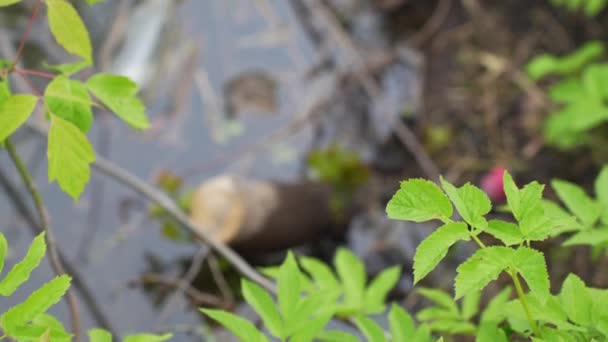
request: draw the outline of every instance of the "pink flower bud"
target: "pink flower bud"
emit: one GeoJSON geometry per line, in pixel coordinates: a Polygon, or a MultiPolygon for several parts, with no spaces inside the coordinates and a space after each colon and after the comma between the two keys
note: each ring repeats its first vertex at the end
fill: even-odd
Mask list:
{"type": "Polygon", "coordinates": [[[502,202],[506,199],[503,187],[503,175],[506,170],[507,169],[501,166],[496,166],[486,173],[481,180],[481,187],[488,195],[493,202],[502,202]]]}

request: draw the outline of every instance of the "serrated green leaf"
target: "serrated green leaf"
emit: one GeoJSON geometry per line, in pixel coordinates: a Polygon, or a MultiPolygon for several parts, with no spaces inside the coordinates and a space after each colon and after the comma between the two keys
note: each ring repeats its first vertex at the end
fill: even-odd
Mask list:
{"type": "Polygon", "coordinates": [[[69,52],[82,58],[91,65],[93,63],[92,50],[89,34],[83,22],[78,13],[70,3],[64,0],[45,0],[48,8],[48,19],[50,28],[53,35],[59,44],[65,48],[69,52]]]}
{"type": "Polygon", "coordinates": [[[435,219],[444,219],[449,218],[452,214],[452,205],[447,197],[435,183],[422,179],[412,179],[407,181],[402,182],[400,188],[388,203],[386,209],[389,218],[419,222],[435,219]]]}
{"type": "Polygon", "coordinates": [[[2,273],[3,269],[7,252],[8,249],[8,245],[5,237],[0,231],[0,276],[2,273]]]}
{"type": "Polygon", "coordinates": [[[449,249],[453,244],[461,240],[470,240],[470,234],[465,223],[459,222],[448,223],[440,227],[419,244],[416,250],[413,267],[414,271],[414,285],[422,279],[436,267],[442,259],[446,256],[449,249]]]}
{"type": "Polygon", "coordinates": [[[46,252],[45,233],[42,233],[35,237],[31,244],[25,257],[10,270],[6,276],[0,283],[0,296],[8,296],[12,295],[16,289],[29,279],[31,273],[39,264],[46,252]]]}
{"type": "Polygon", "coordinates": [[[572,183],[561,180],[553,180],[551,183],[553,188],[560,199],[572,213],[576,215],[581,221],[581,222],[587,226],[591,226],[596,222],[600,215],[600,209],[597,203],[588,196],[582,188],[572,183]]]}
{"type": "Polygon", "coordinates": [[[269,342],[268,338],[261,332],[250,322],[238,316],[221,310],[207,309],[201,309],[199,310],[221,324],[228,330],[231,332],[242,341],[263,342],[269,342]]]}
{"type": "Polygon", "coordinates": [[[476,292],[472,292],[462,298],[462,308],[461,312],[463,320],[469,320],[475,316],[478,311],[481,294],[480,290],[476,292]]]}
{"type": "Polygon", "coordinates": [[[507,342],[509,341],[504,331],[496,325],[490,323],[486,323],[480,325],[478,332],[476,336],[476,342],[507,342]]]}
{"type": "Polygon", "coordinates": [[[57,277],[45,284],[33,293],[24,301],[11,308],[0,317],[0,326],[4,331],[10,335],[17,329],[46,311],[52,306],[58,302],[66,292],[70,286],[71,278],[65,274],[57,277]]]}
{"type": "Polygon", "coordinates": [[[507,246],[515,245],[521,243],[524,239],[522,234],[517,225],[513,224],[513,223],[500,220],[490,220],[488,223],[488,227],[483,231],[493,236],[507,246]]]}
{"type": "Polygon", "coordinates": [[[554,226],[551,236],[556,236],[569,231],[574,231],[579,230],[584,228],[578,221],[575,216],[570,214],[560,206],[553,202],[546,200],[541,201],[541,206],[543,210],[545,216],[552,222],[560,223],[555,227],[554,226]]]}
{"type": "Polygon", "coordinates": [[[8,137],[27,120],[35,108],[38,99],[32,95],[17,94],[9,97],[0,105],[0,142],[2,142],[8,137]]]}
{"type": "Polygon", "coordinates": [[[22,1],[23,0],[0,0],[0,7],[2,7],[12,5],[22,1]]]}
{"type": "Polygon", "coordinates": [[[597,199],[600,204],[601,208],[601,219],[603,223],[608,225],[608,165],[605,165],[601,170],[595,181],[594,187],[597,199]]]}
{"type": "Polygon", "coordinates": [[[506,170],[503,177],[504,189],[508,204],[514,217],[519,221],[525,218],[528,212],[539,204],[542,198],[542,194],[544,189],[544,185],[542,185],[537,182],[532,182],[524,186],[521,190],[517,187],[510,174],[506,170]]]}
{"type": "Polygon", "coordinates": [[[251,305],[261,318],[272,335],[279,338],[286,338],[283,328],[283,322],[275,304],[270,295],[258,285],[243,278],[241,282],[242,293],[248,304],[251,305]]]}
{"type": "Polygon", "coordinates": [[[483,216],[490,212],[491,208],[491,203],[486,193],[472,184],[468,183],[459,188],[457,188],[443,178],[443,177],[439,177],[444,190],[464,220],[472,226],[479,229],[485,229],[487,226],[487,222],[483,216]]]}
{"type": "Polygon", "coordinates": [[[478,250],[468,259],[457,268],[457,275],[455,279],[455,299],[459,299],[473,291],[480,291],[490,282],[498,277],[501,272],[507,268],[516,251],[512,248],[497,246],[493,246],[478,250]]]}
{"type": "Polygon", "coordinates": [[[76,125],[82,132],[86,133],[89,129],[93,121],[93,113],[91,107],[91,100],[85,86],[79,81],[69,79],[64,76],[57,76],[47,86],[44,96],[48,109],[52,115],[58,116],[76,125]]]}
{"type": "Polygon", "coordinates": [[[367,277],[365,267],[362,261],[350,251],[344,248],[339,248],[335,256],[334,261],[338,275],[341,281],[344,291],[344,298],[347,305],[353,305],[360,308],[364,301],[364,293],[367,277]]]}
{"type": "Polygon", "coordinates": [[[364,316],[360,316],[355,319],[356,325],[366,338],[370,342],[388,342],[388,339],[386,338],[382,329],[377,323],[370,319],[364,316]]]}
{"type": "Polygon", "coordinates": [[[321,290],[341,290],[340,285],[333,272],[328,265],[319,260],[315,258],[309,257],[304,257],[299,260],[304,270],[306,270],[311,276],[313,280],[315,285],[321,290]]]}
{"type": "Polygon", "coordinates": [[[533,249],[525,247],[519,247],[512,258],[512,267],[516,269],[519,274],[523,277],[531,291],[539,300],[543,304],[550,294],[549,289],[550,288],[549,277],[545,260],[543,253],[533,249]]]}
{"type": "Polygon", "coordinates": [[[337,330],[332,330],[328,331],[325,331],[319,334],[317,337],[319,340],[327,342],[360,342],[360,339],[353,335],[349,333],[343,331],[337,330]]]}
{"type": "Polygon", "coordinates": [[[137,96],[139,90],[137,85],[132,81],[126,77],[104,73],[98,73],[91,77],[86,83],[89,90],[102,102],[119,117],[132,127],[136,129],[144,129],[149,127],[149,122],[145,112],[145,108],[142,102],[137,96]]]}
{"type": "Polygon", "coordinates": [[[392,303],[390,311],[388,317],[391,335],[392,337],[392,342],[408,342],[410,337],[414,335],[416,330],[412,317],[400,306],[394,303],[392,303]]]}
{"type": "Polygon", "coordinates": [[[577,276],[571,273],[567,277],[562,286],[559,296],[559,300],[570,320],[575,323],[585,326],[591,324],[592,320],[591,313],[591,309],[593,305],[593,300],[587,290],[585,283],[577,276]]]}
{"type": "Polygon", "coordinates": [[[168,333],[166,334],[161,335],[149,334],[135,334],[126,336],[123,340],[123,342],[159,342],[166,341],[172,338],[174,334],[168,333]]]}
{"type": "Polygon", "coordinates": [[[290,319],[296,311],[301,297],[300,292],[300,271],[291,250],[280,268],[277,281],[278,285],[278,301],[282,317],[285,319],[283,328],[289,331],[295,322],[291,322],[290,319]]]}
{"type": "Polygon", "coordinates": [[[51,329],[45,326],[41,326],[36,324],[31,324],[27,325],[24,325],[17,328],[11,333],[11,337],[19,341],[44,341],[63,342],[67,342],[71,341],[73,335],[68,333],[64,330],[57,330],[51,329]]]}
{"type": "Polygon", "coordinates": [[[600,246],[608,242],[608,227],[602,227],[602,228],[586,230],[579,232],[575,234],[564,242],[562,246],[586,245],[595,246],[600,246]]]}
{"type": "Polygon", "coordinates": [[[88,331],[89,342],[112,342],[112,334],[106,330],[98,328],[96,328],[88,331]]]}
{"type": "Polygon", "coordinates": [[[437,289],[425,288],[419,288],[416,292],[421,295],[432,301],[441,307],[445,308],[449,313],[456,315],[453,317],[459,317],[459,310],[457,305],[453,298],[445,292],[441,290],[437,289]]]}
{"type": "Polygon", "coordinates": [[[384,270],[372,280],[370,284],[365,291],[364,300],[364,308],[366,314],[377,314],[383,312],[385,309],[385,303],[386,297],[391,290],[398,282],[401,274],[401,268],[398,266],[394,266],[384,270]]]}
{"type": "Polygon", "coordinates": [[[309,320],[303,322],[303,323],[291,337],[289,340],[291,342],[312,342],[316,336],[320,334],[323,329],[327,324],[331,318],[331,315],[324,315],[326,316],[319,317],[309,320]]]}
{"type": "Polygon", "coordinates": [[[59,117],[52,115],[49,133],[47,155],[49,163],[48,174],[49,182],[56,180],[63,191],[67,192],[76,202],[84,189],[90,178],[90,164],[95,161],[95,156],[94,151],[86,136],[73,124],[59,117]]]}

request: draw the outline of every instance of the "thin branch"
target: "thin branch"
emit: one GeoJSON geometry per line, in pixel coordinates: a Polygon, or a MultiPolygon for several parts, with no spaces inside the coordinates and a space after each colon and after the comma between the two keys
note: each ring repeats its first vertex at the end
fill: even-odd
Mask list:
{"type": "Polygon", "coordinates": [[[14,70],[18,73],[22,74],[26,74],[38,76],[51,79],[55,78],[57,75],[47,72],[37,70],[18,68],[20,67],[14,67],[14,70]]]}
{"type": "Polygon", "coordinates": [[[29,20],[28,25],[21,40],[16,56],[14,60],[13,65],[17,65],[21,56],[24,47],[32,27],[35,19],[37,16],[41,6],[43,2],[43,0],[38,0],[31,15],[29,20]]]}
{"type": "MultiPolygon", "coordinates": [[[[7,150],[30,194],[33,200],[43,229],[46,233],[47,249],[50,263],[57,276],[66,274],[65,270],[57,251],[54,233],[51,227],[49,215],[36,185],[10,139],[6,138],[5,145],[7,150]]],[[[65,298],[68,304],[75,340],[80,341],[81,328],[78,304],[75,296],[72,290],[68,290],[65,298]]]]}
{"type": "MultiPolygon", "coordinates": [[[[223,243],[217,240],[207,232],[212,230],[199,228],[178,206],[174,201],[161,191],[110,161],[100,156],[96,156],[96,161],[92,164],[92,168],[103,174],[128,187],[152,201],[156,203],[174,218],[186,229],[199,240],[207,244],[214,250],[225,258],[244,276],[257,283],[264,288],[272,293],[276,293],[276,285],[259,273],[238,254],[233,250],[223,243]]],[[[24,125],[42,136],[47,136],[47,131],[45,127],[37,123],[30,121],[24,125]]]]}
{"type": "MultiPolygon", "coordinates": [[[[108,318],[102,310],[96,300],[92,290],[88,287],[84,279],[77,270],[63,254],[58,245],[58,255],[67,272],[72,276],[72,282],[74,286],[78,291],[80,295],[90,312],[92,317],[99,326],[111,332],[113,336],[119,336],[118,332],[113,326],[108,318]]],[[[44,231],[40,224],[36,220],[30,209],[16,188],[10,182],[4,172],[0,168],[0,185],[15,207],[20,216],[25,220],[33,235],[37,235],[44,231]]]]}

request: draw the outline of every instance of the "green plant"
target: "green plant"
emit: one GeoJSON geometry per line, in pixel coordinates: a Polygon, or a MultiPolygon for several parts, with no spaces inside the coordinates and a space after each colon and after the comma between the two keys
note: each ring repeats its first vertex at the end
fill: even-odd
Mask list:
{"type": "MultiPolygon", "coordinates": [[[[0,312],[0,340],[12,338],[18,341],[71,341],[72,334],[68,332],[60,321],[50,315],[46,314],[47,310],[59,301],[65,294],[70,286],[71,278],[65,274],[56,277],[33,292],[23,301],[4,312],[0,312]]],[[[23,259],[14,265],[8,273],[0,280],[0,296],[10,297],[29,279],[32,272],[38,267],[46,252],[45,234],[43,233],[35,237],[23,259]]],[[[162,335],[141,334],[126,336],[123,341],[133,342],[138,341],[165,341],[173,336],[169,334],[162,335]]],[[[99,342],[112,341],[111,334],[103,329],[94,329],[89,332],[90,342],[99,342]]],[[[0,232],[0,276],[2,272],[8,247],[7,241],[4,235],[0,232]]]]}
{"type": "MultiPolygon", "coordinates": [[[[581,187],[569,182],[557,179],[552,181],[551,184],[558,197],[565,205],[569,212],[573,214],[576,219],[568,228],[566,231],[575,233],[569,239],[564,242],[564,246],[581,245],[589,245],[597,247],[603,247],[608,246],[608,165],[603,167],[595,181],[594,185],[596,198],[590,198],[581,187]]],[[[567,215],[565,212],[559,215],[567,215]]],[[[554,210],[564,210],[560,208],[554,210]]]]}
{"type": "MultiPolygon", "coordinates": [[[[24,34],[16,57],[12,60],[3,60],[0,64],[0,142],[4,141],[26,121],[40,102],[50,122],[47,153],[48,159],[48,177],[50,182],[57,180],[59,186],[75,200],[79,198],[90,178],[89,166],[95,159],[94,151],[86,136],[93,121],[93,107],[110,110],[135,129],[143,129],[149,126],[143,103],[137,98],[138,86],[126,77],[104,73],[95,73],[84,82],[72,76],[93,63],[92,49],[88,31],[74,7],[67,0],[38,0],[36,4],[27,29],[24,34]],[[48,66],[58,74],[19,68],[18,63],[32,23],[44,3],[46,5],[50,29],[58,44],[64,47],[67,52],[79,58],[77,61],[65,64],[48,66]],[[11,94],[7,76],[14,73],[24,79],[34,94],[11,94]],[[43,93],[35,88],[29,79],[31,75],[51,79],[43,93]],[[95,97],[99,102],[93,100],[91,96],[95,97]]],[[[21,0],[1,0],[0,6],[17,4],[21,0]]],[[[87,0],[91,4],[99,1],[87,0]]]]}
{"type": "Polygon", "coordinates": [[[608,3],[608,0],[549,0],[555,6],[564,7],[569,10],[572,11],[582,10],[587,16],[595,16],[601,12],[605,8],[608,3]]]}
{"type": "Polygon", "coordinates": [[[537,80],[552,74],[560,77],[558,81],[549,87],[549,98],[558,105],[558,109],[549,116],[544,123],[543,132],[546,141],[550,144],[564,149],[568,149],[586,144],[589,145],[593,144],[593,136],[592,131],[608,121],[608,107],[606,103],[608,96],[606,81],[608,77],[608,64],[595,62],[605,53],[602,43],[593,41],[586,44],[570,55],[559,57],[546,54],[534,58],[526,67],[527,73],[532,79],[537,80]]]}
{"type": "MultiPolygon", "coordinates": [[[[605,310],[597,306],[589,307],[588,314],[594,317],[582,323],[571,318],[575,313],[568,307],[561,308],[555,304],[559,298],[550,294],[550,284],[543,253],[531,247],[531,242],[544,240],[561,232],[573,224],[573,219],[568,215],[556,210],[553,204],[542,199],[544,186],[536,182],[529,183],[521,189],[516,186],[511,176],[505,171],[504,178],[504,189],[507,199],[507,204],[516,222],[488,220],[484,217],[491,211],[491,203],[484,192],[468,183],[458,188],[441,178],[442,189],[433,183],[422,179],[409,180],[402,183],[401,187],[387,205],[387,212],[390,218],[419,222],[433,220],[443,221],[442,225],[418,246],[414,259],[414,282],[418,282],[431,272],[446,255],[450,247],[460,241],[474,241],[480,248],[458,267],[455,282],[455,300],[476,293],[504,273],[510,277],[517,293],[518,299],[507,304],[513,314],[509,316],[510,328],[521,335],[541,339],[556,335],[565,336],[570,340],[582,337],[588,340],[595,339],[604,340],[608,339],[604,325],[606,321],[605,310]],[[487,245],[479,238],[483,235],[490,235],[503,245],[487,245]],[[453,206],[463,219],[456,221],[452,220],[453,206]],[[548,318],[546,314],[559,309],[563,315],[548,318]],[[522,278],[528,288],[528,293],[523,289],[522,278]]],[[[568,296],[586,298],[585,290],[569,292],[563,296],[576,301],[568,296]]],[[[496,329],[482,324],[476,334],[487,333],[486,329],[494,329],[492,334],[498,333],[496,329]]],[[[571,193],[562,196],[572,203],[580,199],[571,193]]],[[[607,290],[591,290],[601,293],[602,302],[607,290]]],[[[454,317],[456,311],[452,304],[444,304],[450,307],[454,317]]],[[[450,326],[444,323],[437,327],[444,330],[450,326]]],[[[564,288],[568,287],[570,283],[564,283],[564,288]]]]}

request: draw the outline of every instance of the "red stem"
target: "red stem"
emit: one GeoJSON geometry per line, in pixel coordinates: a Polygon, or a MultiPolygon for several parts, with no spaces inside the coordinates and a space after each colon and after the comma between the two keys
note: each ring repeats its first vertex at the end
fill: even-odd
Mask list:
{"type": "Polygon", "coordinates": [[[19,71],[20,70],[15,70],[19,76],[23,77],[22,78],[27,84],[32,91],[38,98],[43,99],[43,95],[40,90],[38,90],[26,74],[19,71]]]}
{"type": "Polygon", "coordinates": [[[32,27],[35,19],[43,2],[43,0],[38,0],[38,1],[33,11],[29,21],[25,32],[22,38],[13,64],[16,66],[20,58],[26,41],[28,37],[32,27]]]}
{"type": "Polygon", "coordinates": [[[51,79],[55,78],[57,75],[50,73],[42,71],[28,69],[24,69],[16,67],[14,69],[17,73],[24,74],[33,75],[51,79]]]}

